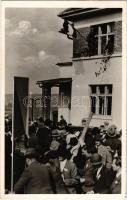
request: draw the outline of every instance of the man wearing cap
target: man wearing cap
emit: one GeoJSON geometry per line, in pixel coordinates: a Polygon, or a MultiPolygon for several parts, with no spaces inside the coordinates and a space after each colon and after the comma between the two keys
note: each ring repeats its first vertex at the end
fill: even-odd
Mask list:
{"type": "Polygon", "coordinates": [[[90,193],[97,193],[104,194],[108,194],[110,190],[110,187],[114,179],[115,175],[115,173],[114,173],[112,168],[108,169],[102,164],[102,159],[101,155],[100,155],[96,153],[94,153],[91,157],[91,162],[93,169],[93,176],[95,183],[93,191],[90,191],[90,193]]]}
{"type": "Polygon", "coordinates": [[[52,174],[49,171],[46,165],[42,164],[39,163],[36,159],[36,153],[34,149],[33,148],[29,148],[26,153],[25,155],[26,157],[26,163],[28,167],[25,169],[20,178],[19,181],[15,184],[14,189],[15,193],[20,193],[20,192],[24,187],[24,194],[49,194],[56,193],[55,190],[55,186],[53,180],[52,174]]]}

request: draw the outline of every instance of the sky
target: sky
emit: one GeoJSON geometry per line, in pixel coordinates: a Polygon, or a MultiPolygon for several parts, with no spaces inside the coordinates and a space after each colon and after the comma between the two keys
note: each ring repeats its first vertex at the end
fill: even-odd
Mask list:
{"type": "Polygon", "coordinates": [[[39,80],[44,80],[54,78],[59,78],[59,68],[55,63],[62,62],[71,61],[72,55],[72,40],[68,40],[65,35],[59,33],[59,30],[62,28],[63,20],[56,15],[64,9],[60,8],[6,8],[5,13],[5,25],[6,29],[5,34],[5,85],[6,93],[13,93],[13,82],[14,76],[21,76],[29,78],[29,90],[33,93],[40,93],[41,91],[39,87],[35,84],[39,80]]]}

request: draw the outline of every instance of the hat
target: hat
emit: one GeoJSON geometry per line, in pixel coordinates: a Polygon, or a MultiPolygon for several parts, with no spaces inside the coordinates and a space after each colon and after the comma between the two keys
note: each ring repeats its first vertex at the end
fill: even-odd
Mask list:
{"type": "Polygon", "coordinates": [[[86,119],[84,118],[80,121],[82,122],[86,122],[86,119]]]}
{"type": "Polygon", "coordinates": [[[37,156],[36,150],[33,148],[28,148],[24,156],[27,158],[36,158],[37,156]]]}
{"type": "Polygon", "coordinates": [[[58,156],[65,158],[69,158],[71,155],[71,153],[64,147],[60,146],[58,150],[58,156]]]}
{"type": "Polygon", "coordinates": [[[102,141],[103,140],[101,135],[97,135],[95,138],[95,141],[102,141]]]}
{"type": "Polygon", "coordinates": [[[68,143],[72,146],[73,146],[77,145],[78,141],[76,137],[72,137],[74,138],[70,138],[70,143],[68,143]]]}
{"type": "Polygon", "coordinates": [[[104,125],[100,125],[100,129],[104,129],[104,125]]]}
{"type": "Polygon", "coordinates": [[[116,161],[116,165],[119,166],[121,166],[121,158],[119,156],[116,161]]]}
{"type": "Polygon", "coordinates": [[[59,134],[57,129],[53,129],[55,130],[52,130],[52,137],[56,138],[59,137],[59,134]]]}
{"type": "Polygon", "coordinates": [[[38,120],[40,123],[44,123],[44,119],[41,117],[40,116],[38,120]]]}
{"type": "Polygon", "coordinates": [[[98,127],[94,127],[93,129],[92,127],[92,133],[95,135],[100,133],[100,129],[98,127]]]}
{"type": "Polygon", "coordinates": [[[107,122],[106,120],[104,123],[105,126],[108,126],[109,124],[108,120],[107,122]]]}
{"type": "Polygon", "coordinates": [[[95,166],[102,164],[102,159],[101,155],[97,154],[99,153],[95,153],[91,156],[90,160],[92,165],[95,166]]]}
{"type": "Polygon", "coordinates": [[[117,134],[117,127],[115,125],[111,125],[108,129],[107,131],[107,135],[110,137],[115,137],[117,134]]]}

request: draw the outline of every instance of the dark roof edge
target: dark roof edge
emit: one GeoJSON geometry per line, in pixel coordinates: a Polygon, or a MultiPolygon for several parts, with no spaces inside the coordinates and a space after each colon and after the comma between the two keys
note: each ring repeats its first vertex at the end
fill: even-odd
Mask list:
{"type": "Polygon", "coordinates": [[[73,9],[73,13],[72,11],[70,12],[65,12],[64,14],[64,11],[58,14],[58,17],[61,17],[63,19],[67,19],[71,21],[72,19],[72,21],[76,18],[83,15],[86,16],[91,16],[91,14],[99,13],[103,13],[105,11],[109,12],[110,10],[110,12],[113,11],[111,12],[116,11],[114,12],[118,11],[122,11],[122,8],[94,8],[87,10],[85,9],[87,8],[83,8],[81,9],[76,10],[78,11],[74,10],[73,9]]]}
{"type": "Polygon", "coordinates": [[[63,62],[55,64],[60,67],[65,67],[72,66],[72,62],[63,62]]]}
{"type": "Polygon", "coordinates": [[[86,8],[88,9],[84,8],[76,8],[78,9],[74,8],[69,8],[71,9],[66,9],[59,13],[57,16],[61,17],[65,15],[73,14],[78,13],[82,10],[86,11],[86,12],[94,9],[98,9],[96,8],[86,8]]]}
{"type": "Polygon", "coordinates": [[[52,79],[37,81],[36,84],[44,84],[44,85],[48,84],[55,85],[53,84],[58,84],[64,82],[68,82],[72,81],[72,78],[58,78],[56,79],[52,79]]]}

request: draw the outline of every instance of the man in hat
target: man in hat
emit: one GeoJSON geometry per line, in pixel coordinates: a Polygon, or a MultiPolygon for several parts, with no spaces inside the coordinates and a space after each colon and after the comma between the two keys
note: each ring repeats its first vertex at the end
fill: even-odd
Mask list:
{"type": "Polygon", "coordinates": [[[53,180],[52,175],[48,169],[46,165],[38,163],[36,159],[36,154],[35,149],[31,148],[29,148],[26,153],[25,155],[26,157],[26,165],[28,166],[24,171],[21,176],[18,182],[15,184],[14,189],[15,193],[20,193],[20,192],[24,187],[24,193],[27,194],[50,194],[55,193],[55,186],[53,180]]]}
{"type": "Polygon", "coordinates": [[[68,150],[67,150],[64,148],[59,148],[58,155],[59,155],[60,169],[64,183],[65,183],[65,186],[68,191],[68,193],[69,193],[73,194],[78,192],[79,190],[79,177],[77,173],[77,168],[75,164],[69,160],[70,155],[69,154],[68,150]]]}
{"type": "Polygon", "coordinates": [[[114,125],[112,125],[108,128],[107,133],[105,145],[107,146],[111,146],[110,147],[112,150],[112,155],[114,156],[116,152],[117,151],[120,157],[121,155],[121,142],[119,138],[118,139],[118,134],[117,127],[114,125]]]}
{"type": "Polygon", "coordinates": [[[102,156],[102,160],[103,166],[104,164],[107,168],[111,168],[112,163],[112,159],[111,148],[106,146],[105,144],[104,146],[103,139],[101,136],[102,135],[98,135],[97,137],[96,135],[95,146],[97,150],[97,153],[102,156]]]}
{"type": "Polygon", "coordinates": [[[108,194],[110,190],[110,187],[114,179],[115,175],[112,168],[108,169],[102,164],[102,159],[101,155],[97,154],[99,153],[94,153],[91,157],[91,162],[93,169],[93,176],[95,183],[93,191],[90,191],[90,193],[97,193],[104,194],[108,194]]]}

